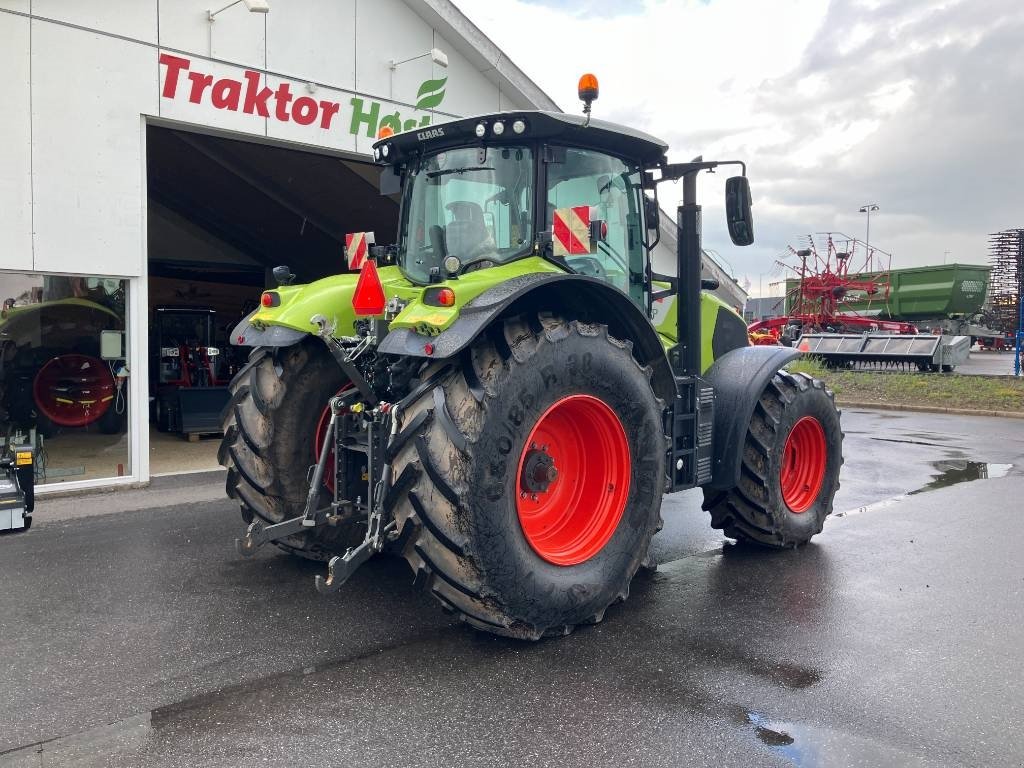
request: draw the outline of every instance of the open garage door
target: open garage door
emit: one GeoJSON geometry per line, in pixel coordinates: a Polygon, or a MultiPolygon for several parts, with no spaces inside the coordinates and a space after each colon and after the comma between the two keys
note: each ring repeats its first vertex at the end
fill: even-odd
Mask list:
{"type": "Polygon", "coordinates": [[[344,233],[374,230],[380,243],[394,242],[399,199],[379,194],[379,167],[351,157],[301,150],[150,125],[147,130],[148,233],[151,473],[216,469],[217,427],[220,409],[227,401],[226,385],[244,361],[244,350],[237,350],[228,343],[229,330],[256,305],[262,288],[272,285],[271,268],[286,263],[303,283],[345,270],[344,233]]]}

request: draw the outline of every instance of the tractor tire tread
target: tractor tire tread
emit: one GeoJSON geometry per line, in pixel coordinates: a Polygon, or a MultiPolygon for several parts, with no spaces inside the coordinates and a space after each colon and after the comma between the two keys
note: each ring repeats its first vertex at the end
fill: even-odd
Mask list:
{"type": "Polygon", "coordinates": [[[804,544],[821,531],[825,520],[832,511],[834,492],[839,489],[838,468],[842,464],[840,431],[840,454],[834,470],[836,477],[832,478],[822,514],[812,516],[813,521],[809,528],[798,537],[786,534],[776,522],[769,507],[770,484],[768,473],[772,445],[778,441],[783,413],[794,405],[798,398],[805,397],[812,391],[824,393],[837,420],[840,414],[834,403],[834,394],[819,380],[802,372],[796,374],[780,369],[769,382],[755,406],[753,417],[747,431],[741,458],[740,480],[737,486],[727,491],[705,489],[703,508],[711,514],[711,527],[721,530],[727,537],[772,548],[790,548],[804,544]]]}
{"type": "MultiPolygon", "coordinates": [[[[399,430],[391,445],[394,471],[400,475],[411,465],[421,469],[413,488],[403,493],[394,510],[405,545],[400,550],[414,572],[414,583],[433,595],[445,610],[469,626],[485,632],[529,640],[570,633],[576,625],[602,621],[607,604],[571,623],[556,620],[548,624],[516,620],[489,581],[482,564],[492,553],[489,548],[506,548],[509,543],[495,538],[483,546],[471,534],[466,494],[472,493],[469,468],[474,457],[487,408],[493,408],[501,377],[514,365],[528,366],[540,345],[555,344],[572,335],[602,338],[630,359],[649,385],[652,370],[639,364],[631,354],[630,345],[610,337],[606,327],[544,316],[528,318],[511,318],[496,324],[460,358],[461,369],[445,363],[424,372],[421,385],[398,405],[399,430]]],[[[608,584],[609,604],[620,601],[628,595],[630,582],[647,557],[650,539],[647,535],[634,567],[624,568],[621,583],[608,584]]],[[[659,409],[665,405],[650,392],[659,409]]],[[[653,535],[654,519],[648,532],[653,535]]]]}

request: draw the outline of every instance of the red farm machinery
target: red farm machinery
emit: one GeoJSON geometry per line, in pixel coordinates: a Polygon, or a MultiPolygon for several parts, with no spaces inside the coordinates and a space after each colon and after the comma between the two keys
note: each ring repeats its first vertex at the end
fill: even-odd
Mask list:
{"type": "MultiPolygon", "coordinates": [[[[971,336],[960,333],[947,334],[950,307],[921,309],[925,315],[934,315],[935,327],[928,326],[929,320],[915,316],[917,324],[902,315],[895,299],[894,274],[891,269],[891,254],[840,233],[829,232],[807,237],[807,247],[799,249],[789,247],[790,258],[777,263],[793,275],[786,282],[785,308],[781,316],[755,321],[747,327],[753,344],[778,344],[798,347],[801,352],[819,357],[826,365],[835,367],[916,365],[920,371],[950,371],[966,360],[971,344],[971,336]],[[921,332],[920,325],[926,326],[929,332],[921,332]]],[[[983,282],[977,294],[980,300],[985,296],[983,282]]],[[[955,285],[962,291],[965,280],[955,285]]],[[[915,270],[901,270],[900,275],[915,270]]]]}

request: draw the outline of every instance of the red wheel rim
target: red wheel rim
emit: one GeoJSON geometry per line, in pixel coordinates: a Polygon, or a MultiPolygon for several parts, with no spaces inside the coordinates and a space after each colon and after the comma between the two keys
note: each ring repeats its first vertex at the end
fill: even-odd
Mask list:
{"type": "Polygon", "coordinates": [[[819,421],[811,416],[805,416],[797,421],[786,440],[780,471],[780,481],[783,500],[793,513],[804,513],[815,501],[823,484],[827,461],[827,449],[824,431],[819,421]]]}
{"type": "MultiPolygon", "coordinates": [[[[329,402],[322,411],[317,424],[314,440],[313,456],[314,464],[319,461],[320,452],[326,436],[331,414],[329,402]]],[[[328,456],[328,461],[323,480],[323,484],[333,496],[335,485],[335,477],[333,472],[335,448],[331,447],[328,456]]],[[[334,396],[336,397],[352,387],[352,383],[345,383],[334,396]]],[[[348,411],[344,408],[343,413],[348,411]]]]}
{"type": "Polygon", "coordinates": [[[67,427],[81,427],[100,419],[109,408],[114,398],[115,383],[109,368],[102,360],[81,354],[66,354],[50,359],[38,372],[33,383],[33,395],[36,406],[40,412],[56,425],[67,427]]]}
{"type": "Polygon", "coordinates": [[[586,395],[573,395],[557,401],[544,412],[528,436],[518,464],[516,505],[521,528],[532,549],[547,562],[563,566],[580,564],[595,556],[611,540],[625,509],[630,485],[631,461],[628,442],[621,423],[611,408],[598,398],[586,395]]]}

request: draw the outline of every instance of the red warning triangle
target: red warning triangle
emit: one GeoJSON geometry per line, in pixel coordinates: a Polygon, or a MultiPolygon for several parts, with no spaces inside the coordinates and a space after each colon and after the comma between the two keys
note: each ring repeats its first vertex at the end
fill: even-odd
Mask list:
{"type": "Polygon", "coordinates": [[[371,316],[383,314],[386,302],[386,298],[374,261],[368,259],[363,262],[352,301],[356,316],[371,316]]]}

